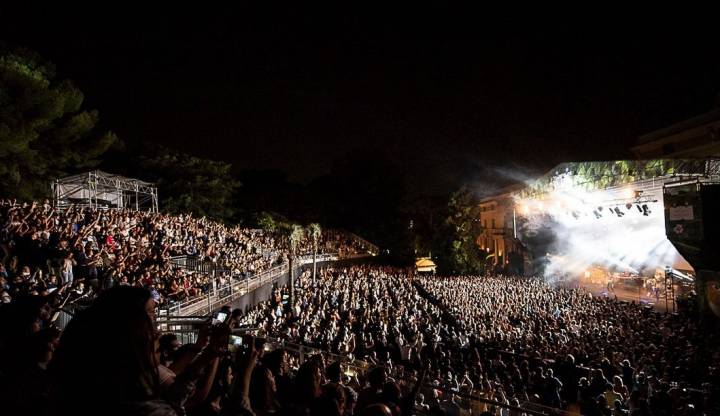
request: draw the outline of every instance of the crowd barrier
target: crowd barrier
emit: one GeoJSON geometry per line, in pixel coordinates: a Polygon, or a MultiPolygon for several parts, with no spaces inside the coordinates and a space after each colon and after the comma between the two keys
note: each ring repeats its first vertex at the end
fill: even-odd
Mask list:
{"type": "MultiPolygon", "coordinates": [[[[531,401],[522,402],[517,406],[497,401],[489,397],[485,397],[483,392],[477,389],[470,392],[462,392],[449,389],[445,387],[427,383],[426,380],[418,380],[419,371],[406,371],[402,365],[389,366],[381,365],[386,368],[387,375],[410,391],[418,382],[423,383],[420,392],[425,392],[425,398],[433,389],[439,392],[440,396],[445,399],[455,396],[454,400],[458,407],[467,414],[474,414],[480,409],[496,414],[521,414],[537,416],[563,416],[576,415],[580,413],[545,406],[531,401]]],[[[291,371],[295,371],[312,356],[322,355],[326,364],[340,362],[343,374],[349,377],[356,377],[360,380],[365,380],[369,371],[379,365],[356,359],[350,355],[335,354],[328,351],[272,337],[265,337],[264,351],[268,352],[278,349],[284,349],[288,356],[291,371]]],[[[184,317],[169,317],[158,320],[158,327],[161,333],[174,333],[182,344],[196,342],[198,329],[206,321],[206,317],[186,316],[184,317]]],[[[234,329],[235,334],[250,332],[254,333],[257,328],[249,329],[234,329]]]]}
{"type": "MultiPolygon", "coordinates": [[[[230,283],[220,287],[213,285],[209,292],[185,301],[169,304],[158,311],[160,316],[177,316],[208,315],[222,306],[232,302],[264,285],[276,283],[282,277],[289,272],[289,264],[283,264],[247,277],[230,275],[230,283]]],[[[203,261],[187,256],[172,258],[172,263],[178,267],[183,267],[189,270],[201,273],[206,273],[214,277],[219,274],[230,272],[216,266],[211,262],[203,261]]],[[[340,259],[336,253],[316,255],[316,263],[335,261],[340,259]]],[[[312,256],[303,256],[295,260],[295,267],[301,267],[313,262],[312,256]]]]}

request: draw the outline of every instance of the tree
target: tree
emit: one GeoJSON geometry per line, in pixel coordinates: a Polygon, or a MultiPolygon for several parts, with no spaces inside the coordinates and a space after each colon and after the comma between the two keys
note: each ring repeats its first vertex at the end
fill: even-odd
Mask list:
{"type": "Polygon", "coordinates": [[[145,156],[140,159],[139,169],[144,177],[148,177],[156,182],[160,190],[161,206],[164,210],[173,213],[193,212],[197,215],[210,217],[227,221],[231,220],[234,214],[233,201],[234,193],[240,184],[231,174],[231,165],[224,162],[200,158],[176,151],[160,147],[151,152],[152,156],[145,156]]]}
{"type": "Polygon", "coordinates": [[[289,231],[288,240],[289,238],[290,252],[289,272],[290,284],[290,304],[293,308],[295,295],[294,290],[294,271],[295,261],[300,243],[301,243],[305,236],[304,228],[297,224],[293,224],[289,231]]]}
{"type": "Polygon", "coordinates": [[[318,248],[318,244],[322,233],[321,226],[317,223],[312,223],[308,225],[308,234],[311,238],[313,245],[313,258],[312,281],[313,285],[315,285],[317,268],[316,267],[316,260],[318,248]]]}
{"type": "Polygon", "coordinates": [[[477,245],[476,240],[482,230],[479,220],[480,216],[478,202],[471,192],[465,186],[452,194],[448,202],[446,216],[441,229],[437,236],[436,243],[437,248],[436,253],[440,254],[438,262],[441,273],[448,274],[478,274],[483,270],[484,262],[483,254],[477,245]]]}
{"type": "Polygon", "coordinates": [[[49,182],[53,179],[81,169],[89,169],[97,166],[108,149],[119,141],[112,132],[100,134],[94,130],[98,120],[98,112],[81,110],[84,99],[83,93],[68,80],[57,81],[54,66],[42,60],[40,56],[28,50],[0,50],[0,195],[31,199],[49,196],[50,192],[49,182]]]}
{"type": "Polygon", "coordinates": [[[257,227],[267,231],[273,232],[284,229],[290,228],[291,224],[288,219],[281,215],[274,212],[260,211],[262,212],[256,213],[252,216],[249,225],[252,227],[257,227]]]}

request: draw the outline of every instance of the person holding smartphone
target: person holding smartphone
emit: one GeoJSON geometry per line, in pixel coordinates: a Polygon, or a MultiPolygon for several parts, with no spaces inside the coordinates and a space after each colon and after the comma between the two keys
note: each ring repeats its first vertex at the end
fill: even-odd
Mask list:
{"type": "Polygon", "coordinates": [[[178,372],[174,382],[166,388],[162,388],[159,382],[157,348],[157,340],[153,320],[147,308],[152,301],[150,291],[139,287],[121,286],[104,291],[91,306],[79,312],[69,324],[62,336],[48,370],[57,388],[51,399],[52,407],[60,414],[87,415],[149,415],[153,414],[172,415],[178,414],[177,410],[202,402],[208,393],[217,368],[218,359],[225,354],[230,330],[220,325],[215,327],[182,370],[178,372]],[[78,401],[77,391],[83,391],[82,400],[78,401]]]}
{"type": "Polygon", "coordinates": [[[226,312],[221,311],[217,313],[213,319],[212,323],[215,324],[219,324],[224,323],[228,316],[226,312]]]}

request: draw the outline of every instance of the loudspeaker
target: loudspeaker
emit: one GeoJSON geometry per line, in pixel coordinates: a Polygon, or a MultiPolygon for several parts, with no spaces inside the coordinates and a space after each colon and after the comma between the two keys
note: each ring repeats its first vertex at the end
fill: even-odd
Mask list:
{"type": "Polygon", "coordinates": [[[666,235],[677,249],[696,271],[695,286],[697,294],[697,309],[701,323],[715,321],[720,315],[720,246],[720,184],[703,184],[696,182],[676,186],[666,185],[664,192],[666,235]],[[716,319],[708,319],[712,315],[716,319]]]}
{"type": "Polygon", "coordinates": [[[704,184],[697,182],[673,185],[668,183],[664,189],[665,222],[666,236],[689,263],[697,270],[701,269],[720,270],[720,214],[720,184],[704,184]]]}

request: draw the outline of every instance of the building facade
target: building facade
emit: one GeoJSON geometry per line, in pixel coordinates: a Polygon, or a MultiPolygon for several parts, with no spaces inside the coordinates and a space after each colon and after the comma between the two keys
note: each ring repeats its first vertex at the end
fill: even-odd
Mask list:
{"type": "Polygon", "coordinates": [[[699,116],[679,122],[665,128],[654,131],[639,137],[636,146],[630,148],[638,159],[673,158],[684,159],[720,157],[720,109],[715,109],[699,116]]]}
{"type": "Polygon", "coordinates": [[[483,230],[476,240],[480,249],[486,252],[486,264],[494,269],[512,269],[516,273],[521,273],[523,265],[526,256],[524,248],[517,238],[515,202],[511,193],[513,190],[508,189],[504,192],[494,196],[482,199],[479,204],[480,220],[483,230]]]}
{"type": "MultiPolygon", "coordinates": [[[[580,167],[580,171],[593,182],[602,183],[604,187],[619,181],[640,179],[640,170],[655,171],[665,163],[653,163],[663,159],[691,161],[712,158],[720,158],[720,107],[698,116],[649,133],[639,137],[636,145],[630,149],[638,160],[634,161],[588,162],[559,165],[543,177],[553,177],[553,172],[565,169],[572,165],[588,165],[580,167]],[[651,161],[643,164],[642,160],[651,161]]],[[[526,187],[522,185],[507,188],[496,195],[482,199],[480,203],[480,219],[483,229],[477,240],[478,247],[487,253],[487,264],[496,270],[511,268],[517,271],[518,267],[528,269],[532,259],[528,251],[518,238],[517,227],[518,218],[521,214],[515,211],[515,200],[513,195],[526,187]]],[[[676,172],[685,169],[673,167],[676,172]]]]}

